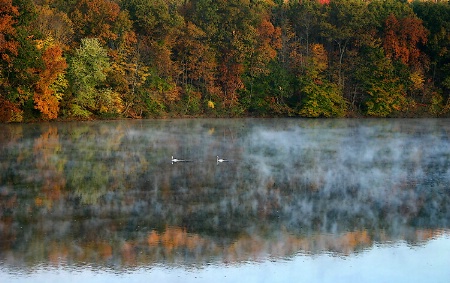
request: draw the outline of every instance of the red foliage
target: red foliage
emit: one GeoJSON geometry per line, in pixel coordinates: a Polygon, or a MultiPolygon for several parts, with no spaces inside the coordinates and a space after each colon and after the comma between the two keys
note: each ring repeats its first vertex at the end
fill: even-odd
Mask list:
{"type": "Polygon", "coordinates": [[[317,0],[320,4],[325,5],[326,5],[330,3],[330,0],[317,0]]]}

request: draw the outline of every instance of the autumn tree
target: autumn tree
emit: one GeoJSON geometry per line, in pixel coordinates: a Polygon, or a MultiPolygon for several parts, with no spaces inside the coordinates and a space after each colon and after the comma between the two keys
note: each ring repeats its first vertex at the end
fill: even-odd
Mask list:
{"type": "Polygon", "coordinates": [[[195,113],[203,112],[204,106],[207,106],[206,101],[209,101],[210,95],[217,92],[217,90],[214,84],[217,65],[214,52],[210,47],[202,41],[207,38],[206,33],[190,21],[186,21],[176,42],[173,49],[173,57],[178,67],[179,72],[176,80],[177,84],[182,85],[184,94],[185,110],[195,113]]]}
{"type": "Polygon", "coordinates": [[[144,93],[143,86],[149,74],[149,67],[145,65],[145,61],[139,49],[139,39],[133,28],[133,23],[130,18],[128,10],[121,10],[114,24],[113,30],[118,37],[113,41],[109,41],[108,54],[110,58],[111,67],[108,72],[106,84],[117,92],[123,102],[123,115],[125,116],[137,118],[142,116],[143,109],[142,98],[140,94],[144,93]]]}
{"type": "Polygon", "coordinates": [[[226,113],[245,111],[240,104],[241,100],[251,100],[252,91],[247,91],[246,83],[250,89],[256,78],[269,73],[269,63],[276,58],[277,51],[281,46],[281,30],[272,23],[270,10],[274,5],[268,1],[222,1],[197,0],[190,1],[187,15],[192,22],[207,34],[205,40],[215,52],[217,67],[216,85],[220,91],[215,99],[226,113]]]}
{"type": "Polygon", "coordinates": [[[148,107],[154,109],[150,112],[161,112],[165,111],[161,105],[166,105],[168,110],[173,109],[174,104],[180,100],[181,91],[181,87],[176,84],[176,79],[180,71],[178,66],[173,59],[173,49],[183,24],[183,20],[178,11],[177,1],[159,0],[155,1],[135,0],[121,2],[122,8],[128,11],[130,18],[133,22],[133,26],[137,36],[138,42],[137,48],[142,62],[149,70],[149,75],[144,86],[146,89],[147,97],[143,97],[148,101],[148,107]]]}
{"type": "MultiPolygon", "coordinates": [[[[5,41],[0,44],[7,47],[3,48],[2,61],[1,80],[0,84],[5,100],[9,101],[8,106],[15,105],[18,110],[14,114],[14,120],[18,121],[22,120],[25,116],[32,118],[34,114],[33,99],[33,86],[37,80],[37,74],[38,70],[43,64],[40,50],[37,47],[35,41],[39,39],[40,35],[33,26],[33,22],[37,16],[34,4],[31,0],[17,0],[13,2],[16,8],[11,8],[6,1],[3,8],[9,11],[9,15],[15,15],[13,19],[14,21],[13,30],[9,29],[9,32],[5,34],[5,41]]],[[[9,16],[3,18],[8,22],[9,16]]]]}
{"type": "Polygon", "coordinates": [[[114,29],[116,21],[119,17],[120,9],[119,5],[113,1],[107,0],[79,0],[75,7],[75,9],[71,14],[71,21],[77,24],[74,27],[74,31],[78,41],[83,38],[88,37],[96,37],[102,44],[106,44],[107,42],[116,40],[118,36],[114,29]]]}
{"type": "Polygon", "coordinates": [[[269,72],[268,63],[275,59],[277,55],[278,50],[282,47],[281,38],[281,29],[274,26],[270,19],[270,15],[265,15],[261,20],[256,26],[255,29],[256,34],[254,48],[250,49],[250,54],[248,54],[247,72],[252,76],[257,76],[261,74],[268,74],[269,72]]]}
{"type": "Polygon", "coordinates": [[[420,50],[418,44],[426,44],[427,40],[428,32],[423,26],[421,20],[414,17],[407,17],[399,19],[392,15],[390,15],[386,20],[384,41],[383,46],[387,56],[392,59],[401,61],[404,64],[415,68],[419,68],[420,50]]]}
{"type": "Polygon", "coordinates": [[[36,7],[38,15],[34,23],[37,30],[45,37],[49,37],[53,38],[56,42],[60,43],[64,49],[68,49],[72,43],[74,32],[73,24],[66,13],[57,10],[46,5],[41,6],[36,7]]]}
{"type": "Polygon", "coordinates": [[[255,113],[275,113],[278,115],[288,115],[292,112],[288,105],[288,99],[294,94],[291,86],[292,78],[288,73],[286,68],[277,62],[278,56],[278,52],[283,48],[282,33],[281,28],[274,25],[272,15],[266,11],[260,15],[259,22],[256,26],[255,46],[251,50],[247,59],[246,67],[246,71],[244,75],[245,91],[241,91],[240,101],[246,107],[248,111],[255,113]]]}
{"type": "Polygon", "coordinates": [[[59,104],[62,98],[64,90],[67,86],[67,82],[64,76],[65,70],[67,67],[66,61],[62,56],[62,48],[50,40],[39,42],[38,48],[43,50],[42,57],[44,65],[42,69],[38,70],[39,78],[34,88],[34,94],[33,98],[36,109],[40,111],[45,119],[53,119],[57,118],[59,109],[59,104]]]}
{"type": "Polygon", "coordinates": [[[1,88],[0,97],[0,121],[9,121],[15,112],[19,112],[20,111],[15,104],[10,98],[9,96],[5,95],[10,87],[10,83],[8,80],[8,73],[12,66],[13,57],[18,55],[19,42],[15,38],[16,32],[15,25],[17,21],[15,18],[19,15],[17,7],[12,5],[12,0],[0,0],[0,56],[1,54],[0,63],[0,90],[1,88]]]}
{"type": "Polygon", "coordinates": [[[12,0],[0,0],[0,51],[2,62],[7,64],[11,62],[11,55],[17,56],[18,50],[18,42],[13,38],[16,33],[15,25],[17,21],[15,18],[20,14],[17,7],[12,5],[12,0]]]}
{"type": "Polygon", "coordinates": [[[124,115],[130,117],[136,118],[141,117],[145,107],[142,104],[142,100],[140,95],[143,91],[143,86],[148,76],[149,76],[148,67],[144,65],[137,47],[137,40],[136,36],[132,31],[125,34],[115,50],[110,50],[111,58],[111,68],[109,69],[106,84],[120,94],[120,96],[124,104],[124,115]]]}
{"type": "Polygon", "coordinates": [[[164,78],[173,77],[178,71],[170,58],[171,54],[171,49],[176,41],[179,30],[182,26],[183,21],[175,6],[168,1],[160,0],[155,1],[137,0],[122,2],[123,8],[127,10],[132,21],[140,42],[139,46],[143,61],[147,65],[156,68],[159,74],[164,78]]]}

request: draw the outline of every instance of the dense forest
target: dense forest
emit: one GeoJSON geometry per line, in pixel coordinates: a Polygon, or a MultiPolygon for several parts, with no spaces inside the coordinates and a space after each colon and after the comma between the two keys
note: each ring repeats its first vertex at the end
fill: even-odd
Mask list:
{"type": "Polygon", "coordinates": [[[174,117],[198,116],[209,117],[266,116],[335,117],[398,117],[447,116],[450,112],[450,2],[411,2],[395,0],[183,0],[0,0],[0,122],[63,119],[174,117]]]}

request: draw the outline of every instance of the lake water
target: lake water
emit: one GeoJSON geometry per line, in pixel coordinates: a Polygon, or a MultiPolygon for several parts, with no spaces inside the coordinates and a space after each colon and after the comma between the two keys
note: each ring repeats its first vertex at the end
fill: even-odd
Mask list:
{"type": "Polygon", "coordinates": [[[0,282],[166,282],[449,282],[450,272],[450,120],[440,119],[319,120],[289,119],[191,119],[174,120],[104,121],[0,125],[0,282]],[[172,163],[172,156],[189,161],[172,163]],[[217,156],[229,161],[217,163],[217,156]]]}

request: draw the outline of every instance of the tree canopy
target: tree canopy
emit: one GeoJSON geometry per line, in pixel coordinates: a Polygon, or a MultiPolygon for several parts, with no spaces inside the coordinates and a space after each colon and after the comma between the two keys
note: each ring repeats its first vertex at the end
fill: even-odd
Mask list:
{"type": "Polygon", "coordinates": [[[450,34],[450,5],[448,1],[352,0],[298,0],[282,1],[260,0],[234,0],[230,1],[192,0],[181,1],[113,0],[0,0],[0,121],[49,120],[58,118],[71,119],[88,119],[106,117],[129,117],[133,118],[198,116],[215,117],[256,116],[341,117],[398,117],[447,116],[450,112],[450,54],[448,50],[450,34]]]}

